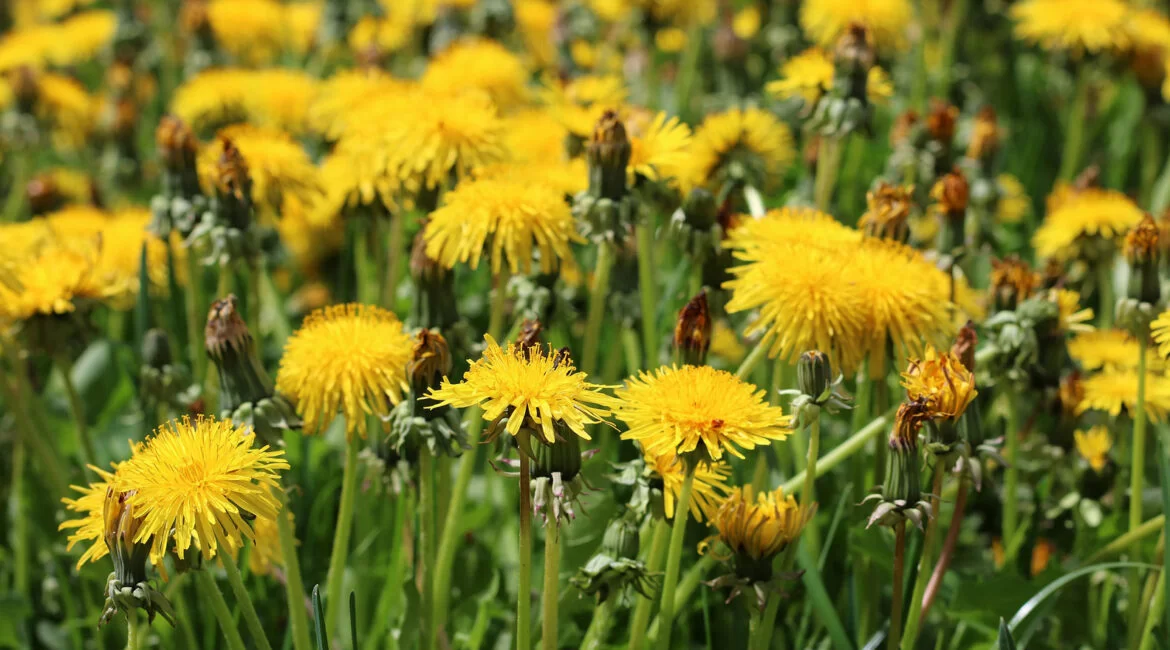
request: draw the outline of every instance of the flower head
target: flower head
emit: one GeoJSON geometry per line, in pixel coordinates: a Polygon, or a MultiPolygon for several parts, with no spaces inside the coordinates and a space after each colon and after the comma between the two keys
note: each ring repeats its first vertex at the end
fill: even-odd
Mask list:
{"type": "Polygon", "coordinates": [[[1078,57],[1086,53],[1092,54],[1124,49],[1129,45],[1128,20],[1129,6],[1121,0],[1025,0],[1010,7],[1010,15],[1016,22],[1015,33],[1018,38],[1040,45],[1043,49],[1064,51],[1078,57]]]}
{"type": "Polygon", "coordinates": [[[1087,332],[1093,329],[1092,325],[1088,324],[1093,318],[1093,310],[1089,308],[1080,309],[1080,293],[1064,289],[1051,289],[1047,298],[1058,306],[1058,326],[1062,332],[1087,332]]]}
{"type": "Polygon", "coordinates": [[[78,518],[66,520],[59,525],[58,530],[71,530],[66,548],[68,552],[80,543],[88,546],[76,565],[79,570],[87,562],[96,562],[110,553],[104,537],[106,529],[104,514],[105,504],[109,493],[118,491],[116,485],[116,466],[114,472],[109,472],[90,466],[91,470],[98,474],[99,479],[84,487],[75,485],[70,487],[81,494],[78,498],[62,498],[68,512],[77,513],[78,518]]]}
{"type": "Polygon", "coordinates": [[[1050,201],[1048,213],[1040,227],[1035,231],[1032,242],[1039,257],[1058,257],[1064,259],[1076,256],[1084,238],[1099,238],[1110,243],[1141,222],[1143,212],[1129,198],[1119,192],[1093,188],[1087,188],[1079,191],[1067,189],[1057,201],[1050,201]]]}
{"type": "MultiPolygon", "coordinates": [[[[831,56],[821,47],[812,47],[786,61],[780,68],[781,78],[767,84],[765,88],[768,93],[780,99],[799,97],[804,101],[806,106],[813,106],[834,84],[835,70],[831,56]]],[[[887,74],[880,67],[872,66],[867,74],[866,92],[869,102],[883,103],[893,95],[893,86],[887,74]]]]}
{"type": "MultiPolygon", "coordinates": [[[[1077,333],[1067,344],[1069,354],[1080,366],[1083,370],[1092,371],[1103,369],[1126,370],[1136,369],[1139,357],[1139,344],[1132,334],[1120,329],[1108,329],[1077,333]]],[[[1151,350],[1147,356],[1147,368],[1159,371],[1164,365],[1159,357],[1151,350]]]]}
{"type": "Polygon", "coordinates": [[[587,139],[604,111],[618,109],[625,105],[628,92],[622,79],[617,76],[586,75],[563,84],[551,85],[544,90],[543,94],[549,109],[574,136],[587,139]]]}
{"type": "Polygon", "coordinates": [[[520,59],[497,42],[487,39],[469,39],[456,42],[430,59],[421,81],[423,88],[449,94],[471,88],[485,91],[500,110],[507,110],[524,104],[528,94],[526,86],[528,73],[520,59]]]}
{"type": "Polygon", "coordinates": [[[668,179],[679,175],[686,161],[691,139],[691,129],[676,117],[668,117],[666,113],[660,112],[651,119],[648,113],[636,113],[626,121],[631,147],[631,153],[628,166],[631,173],[651,180],[668,179]]]}
{"type": "Polygon", "coordinates": [[[977,394],[975,386],[974,374],[964,366],[953,353],[939,353],[932,347],[928,347],[924,359],[911,361],[909,366],[902,376],[908,399],[925,403],[932,418],[955,421],[962,415],[977,394]]]}
{"type": "Polygon", "coordinates": [[[1095,426],[1087,431],[1079,430],[1075,431],[1074,437],[1077,451],[1089,464],[1092,469],[1098,473],[1102,472],[1109,460],[1109,452],[1112,448],[1113,440],[1108,428],[1101,426],[1095,426]]]}
{"type": "Polygon", "coordinates": [[[485,335],[487,346],[481,359],[473,362],[460,383],[453,384],[445,378],[440,388],[431,390],[426,397],[438,403],[433,408],[446,405],[462,408],[479,405],[483,410],[483,419],[493,423],[493,434],[506,418],[505,432],[513,436],[521,434],[522,427],[530,428],[551,445],[557,438],[557,425],[563,425],[582,439],[591,439],[586,430],[587,425],[604,422],[614,399],[601,392],[601,386],[588,382],[585,374],[576,370],[567,356],[536,346],[523,347],[511,343],[505,350],[489,335],[485,335]]]}
{"type": "Polygon", "coordinates": [[[867,211],[859,218],[858,227],[868,236],[904,242],[908,235],[908,221],[914,205],[914,186],[893,186],[882,180],[875,190],[866,193],[867,211]]]}
{"type": "Polygon", "coordinates": [[[277,129],[242,124],[221,128],[216,139],[202,151],[199,160],[199,170],[205,187],[212,188],[217,162],[224,153],[224,142],[229,140],[246,161],[252,181],[251,200],[265,215],[274,218],[283,211],[285,197],[292,194],[303,206],[314,202],[320,194],[318,171],[303,147],[288,134],[277,129]]]}
{"type": "Polygon", "coordinates": [[[366,414],[375,415],[385,419],[410,389],[405,370],[412,354],[412,341],[395,315],[389,311],[369,305],[348,304],[327,307],[313,312],[286,343],[275,388],[294,402],[298,413],[304,420],[307,433],[319,433],[327,427],[339,410],[345,414],[347,435],[352,436],[355,430],[366,436],[366,414]]]}
{"type": "Polygon", "coordinates": [[[1017,256],[1010,256],[1004,259],[993,259],[990,280],[992,299],[996,309],[1013,309],[1021,302],[1029,298],[1038,285],[1040,277],[1029,265],[1017,256]]]}
{"type": "Polygon", "coordinates": [[[907,42],[905,35],[907,29],[913,21],[913,11],[909,0],[808,0],[802,4],[800,12],[800,25],[809,38],[823,47],[832,47],[852,23],[861,24],[871,32],[878,48],[884,51],[903,48],[907,42]]]}
{"type": "Polygon", "coordinates": [[[168,550],[174,550],[181,559],[194,544],[206,560],[216,556],[220,544],[227,544],[229,552],[242,548],[243,538],[256,539],[251,521],[275,518],[281,508],[273,489],[279,489],[280,470],[289,468],[282,451],[253,447],[253,434],[247,426],[235,426],[229,421],[201,417],[193,421],[187,418],[170,422],[158,428],[137,453],[118,469],[119,489],[135,492],[128,502],[141,523],[134,542],[141,543],[151,539],[151,560],[157,567],[168,550]]]}
{"type": "Polygon", "coordinates": [[[497,273],[506,266],[513,274],[530,271],[535,251],[539,251],[539,264],[543,272],[552,273],[560,262],[571,262],[573,256],[568,243],[584,241],[577,233],[575,221],[561,191],[550,185],[500,178],[487,178],[462,183],[446,195],[444,206],[432,213],[426,227],[427,254],[452,269],[458,262],[469,262],[472,268],[476,268],[485,249],[489,247],[492,271],[497,273]]]}
{"type": "Polygon", "coordinates": [[[741,448],[749,450],[787,437],[789,420],[778,406],[769,406],[763,399],[764,392],[729,373],[706,366],[664,367],[629,378],[625,386],[615,392],[618,402],[614,412],[629,428],[621,437],[639,441],[647,455],[675,454],[683,458],[706,462],[721,460],[725,452],[742,459],[741,448]]]}
{"type": "Polygon", "coordinates": [[[720,185],[726,180],[725,175],[746,176],[743,180],[759,185],[772,181],[790,164],[795,155],[792,136],[787,126],[771,113],[757,108],[735,109],[709,114],[697,129],[692,142],[690,168],[690,183],[695,186],[720,185]]]}
{"type": "MultiPolygon", "coordinates": [[[[725,462],[721,461],[714,463],[701,465],[695,469],[691,497],[689,505],[690,516],[698,520],[710,519],[718,508],[719,502],[728,491],[727,482],[731,475],[731,467],[725,462]]],[[[675,515],[677,501],[685,480],[686,470],[685,463],[676,455],[668,453],[660,455],[646,454],[644,460],[646,465],[662,482],[664,513],[667,519],[672,519],[675,515]]]]}
{"type": "MultiPolygon", "coordinates": [[[[1132,368],[1125,370],[1106,370],[1083,379],[1081,383],[1083,396],[1076,410],[1078,414],[1090,410],[1103,411],[1115,417],[1121,414],[1123,406],[1131,416],[1137,404],[1138,386],[1138,372],[1132,368]]],[[[1145,408],[1148,415],[1156,422],[1163,422],[1170,411],[1170,379],[1159,373],[1146,372],[1145,408]]]]}
{"type": "Polygon", "coordinates": [[[753,582],[767,582],[773,578],[772,559],[798,540],[801,533],[816,512],[816,504],[798,504],[792,495],[785,495],[780,487],[772,492],[756,494],[751,485],[733,489],[720,505],[710,523],[719,531],[716,537],[700,543],[699,552],[704,553],[716,538],[726,550],[725,559],[732,560],[737,578],[753,582]]]}

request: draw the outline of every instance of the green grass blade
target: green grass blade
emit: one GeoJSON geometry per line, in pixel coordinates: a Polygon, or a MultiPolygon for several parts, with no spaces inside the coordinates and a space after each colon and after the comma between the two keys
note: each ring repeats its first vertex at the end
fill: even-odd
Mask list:
{"type": "Polygon", "coordinates": [[[808,549],[807,545],[800,544],[797,553],[797,560],[799,565],[804,571],[803,580],[817,618],[829,633],[833,648],[837,650],[853,650],[854,646],[842,623],[822,581],[816,559],[808,549]]]}
{"type": "Polygon", "coordinates": [[[330,650],[325,633],[323,608],[321,602],[320,585],[316,584],[313,588],[312,593],[312,600],[314,615],[314,620],[315,634],[318,650],[330,650]]]}
{"type": "Polygon", "coordinates": [[[1046,600],[1056,594],[1065,586],[1080,577],[1089,575],[1098,571],[1109,569],[1135,568],[1156,569],[1156,566],[1144,563],[1126,562],[1113,562],[1096,564],[1080,568],[1057,579],[1045,586],[1030,599],[1018,610],[1009,623],[1009,628],[1015,636],[1026,637],[1029,629],[1034,622],[1032,615],[1046,600]]]}
{"type": "Polygon", "coordinates": [[[999,628],[996,645],[996,650],[1016,650],[1016,645],[1010,630],[1008,626],[1002,618],[1000,618],[999,628]]]}
{"type": "MultiPolygon", "coordinates": [[[[1163,535],[1166,540],[1170,540],[1170,515],[1170,493],[1170,438],[1164,429],[1159,436],[1160,449],[1158,453],[1163,511],[1163,535]]],[[[1163,613],[1166,629],[1170,631],[1170,598],[1163,598],[1165,609],[1163,613]]],[[[1162,567],[1170,567],[1170,543],[1163,543],[1162,567]]],[[[1149,616],[1157,616],[1152,611],[1149,616]]]]}

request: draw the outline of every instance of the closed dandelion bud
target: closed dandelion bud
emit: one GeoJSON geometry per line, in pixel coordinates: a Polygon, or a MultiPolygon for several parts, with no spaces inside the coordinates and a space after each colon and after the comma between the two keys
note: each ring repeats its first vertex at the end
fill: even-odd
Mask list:
{"type": "Polygon", "coordinates": [[[601,550],[614,557],[637,559],[640,545],[639,530],[635,517],[624,516],[612,520],[608,526],[603,536],[601,550]]]}
{"type": "Polygon", "coordinates": [[[652,598],[661,580],[651,573],[646,565],[638,559],[639,543],[638,517],[633,509],[626,509],[622,515],[611,520],[605,531],[601,547],[569,581],[583,593],[595,596],[598,602],[604,602],[614,595],[622,596],[628,586],[643,597],[652,598]]]}
{"type": "Polygon", "coordinates": [[[963,247],[965,235],[965,222],[969,196],[969,185],[961,170],[955,168],[952,172],[945,175],[931,189],[931,198],[935,200],[934,210],[940,219],[939,251],[949,253],[963,247]]]}
{"type": "Polygon", "coordinates": [[[1000,147],[1000,133],[994,108],[990,106],[985,106],[977,113],[973,126],[967,152],[967,157],[977,161],[986,166],[992,162],[1000,147]]]}
{"type": "Polygon", "coordinates": [[[909,217],[914,204],[914,185],[898,186],[881,181],[875,190],[866,193],[867,210],[861,217],[858,225],[867,236],[905,242],[909,234],[909,217]]]}
{"type": "Polygon", "coordinates": [[[592,138],[586,149],[586,158],[589,165],[589,191],[597,197],[619,202],[627,192],[627,175],[626,168],[631,155],[631,146],[624,126],[615,110],[606,110],[595,126],[592,138]]]}
{"type": "Polygon", "coordinates": [[[718,250],[722,237],[722,229],[719,222],[719,209],[714,195],[706,188],[693,188],[684,200],[682,205],[672,214],[669,225],[669,230],[684,251],[695,261],[700,262],[706,259],[718,250]]]}
{"type": "Polygon", "coordinates": [[[834,79],[848,79],[850,87],[848,96],[860,99],[866,98],[866,85],[868,73],[876,61],[876,55],[869,32],[863,24],[851,23],[836,43],[833,56],[835,72],[834,79]]]}
{"type": "Polygon", "coordinates": [[[1004,259],[993,259],[990,280],[991,301],[994,311],[1008,311],[1013,310],[1022,302],[1031,296],[1036,288],[1040,277],[1024,262],[1017,255],[1012,255],[1004,259]]]}
{"type": "Polygon", "coordinates": [[[436,331],[421,329],[416,336],[411,359],[407,366],[407,373],[410,378],[412,389],[416,396],[424,395],[430,387],[439,387],[442,380],[450,371],[452,363],[448,346],[444,337],[436,331]]]}
{"type": "Polygon", "coordinates": [[[947,146],[953,141],[959,112],[957,108],[940,99],[934,98],[930,104],[930,109],[925,122],[927,132],[932,140],[947,146]]]}
{"type": "Polygon", "coordinates": [[[579,436],[566,430],[562,433],[558,431],[555,441],[549,443],[536,435],[530,436],[529,442],[532,462],[531,471],[533,498],[532,503],[534,514],[543,517],[546,523],[551,519],[558,523],[575,518],[575,508],[580,506],[580,497],[589,487],[581,473],[583,459],[591,456],[592,452],[582,453],[579,436]]]}
{"type": "Polygon", "coordinates": [[[166,170],[177,174],[194,172],[196,168],[196,162],[197,144],[192,131],[183,121],[172,115],[167,115],[162,118],[156,130],[156,146],[164,166],[166,170]]]}
{"type": "Polygon", "coordinates": [[[40,92],[38,75],[34,69],[26,65],[17,68],[14,74],[9,75],[7,79],[15,107],[21,114],[32,114],[36,106],[40,92]]]}
{"type": "Polygon", "coordinates": [[[827,354],[816,350],[802,352],[800,356],[797,367],[797,386],[801,393],[815,400],[818,399],[832,389],[834,378],[831,363],[827,354]]]}
{"type": "Polygon", "coordinates": [[[892,148],[898,148],[902,146],[914,146],[917,135],[920,131],[920,117],[917,111],[910,109],[898,115],[893,124],[890,131],[889,141],[892,148]]]}
{"type": "Polygon", "coordinates": [[[150,584],[146,567],[150,555],[152,538],[136,542],[143,520],[134,514],[130,499],[135,495],[134,491],[119,491],[112,484],[107,491],[103,508],[104,531],[103,537],[115,569],[108,580],[106,593],[107,597],[99,623],[106,624],[118,613],[131,609],[143,609],[151,621],[158,614],[174,626],[174,612],[167,598],[150,584]]]}
{"type": "Polygon", "coordinates": [[[700,292],[686,304],[680,312],[676,324],[673,340],[680,362],[687,365],[701,365],[705,364],[712,337],[712,323],[709,310],[706,292],[700,292]]]}
{"type": "Polygon", "coordinates": [[[923,424],[930,420],[930,412],[925,402],[912,400],[903,403],[897,412],[894,428],[889,438],[885,476],[879,492],[866,498],[866,501],[877,500],[878,504],[868,520],[867,527],[877,524],[890,526],[906,520],[921,528],[924,520],[931,516],[930,506],[923,498],[920,487],[921,457],[918,448],[918,435],[923,424]]]}
{"type": "Polygon", "coordinates": [[[1161,292],[1158,270],[1161,251],[1159,243],[1159,228],[1151,216],[1147,214],[1126,236],[1124,248],[1125,257],[1130,266],[1130,275],[1128,283],[1128,298],[1152,305],[1158,305],[1161,292]]]}

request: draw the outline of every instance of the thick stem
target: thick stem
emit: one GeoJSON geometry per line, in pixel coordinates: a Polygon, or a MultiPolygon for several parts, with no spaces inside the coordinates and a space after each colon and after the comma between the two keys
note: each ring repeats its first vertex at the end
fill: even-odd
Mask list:
{"type": "Polygon", "coordinates": [[[927,585],[923,600],[921,617],[925,620],[937,596],[942,582],[949,567],[957,542],[963,518],[963,512],[968,493],[969,481],[966,474],[961,474],[954,506],[953,514],[939,559],[927,585]]]}
{"type": "Polygon", "coordinates": [[[895,538],[895,548],[894,553],[891,613],[891,622],[889,631],[887,648],[894,650],[900,648],[901,643],[904,578],[905,543],[905,521],[900,521],[894,526],[895,538]]]}
{"type": "Polygon", "coordinates": [[[636,374],[638,370],[643,368],[640,346],[636,333],[632,330],[628,328],[623,328],[619,335],[621,340],[623,353],[626,361],[627,371],[631,375],[636,374]]]}
{"type": "Polygon", "coordinates": [[[775,619],[782,599],[778,593],[771,593],[768,597],[765,608],[760,617],[760,624],[754,639],[749,641],[749,650],[767,650],[770,648],[772,635],[775,628],[775,619]]]}
{"type": "Polygon", "coordinates": [[[597,605],[594,611],[588,627],[581,643],[580,650],[600,650],[604,645],[612,624],[612,617],[614,602],[617,597],[611,594],[606,600],[597,605]]]}
{"type": "Polygon", "coordinates": [[[138,650],[140,646],[140,640],[137,617],[137,609],[134,607],[127,607],[125,611],[127,626],[127,641],[126,650],[138,650]]]}
{"type": "Polygon", "coordinates": [[[828,136],[822,136],[820,140],[814,182],[814,197],[816,207],[822,211],[828,212],[832,198],[840,163],[844,139],[840,137],[828,136]]]}
{"type": "Polygon", "coordinates": [[[927,525],[912,597],[901,644],[902,650],[914,650],[922,618],[922,602],[932,561],[938,528],[939,503],[944,474],[941,463],[936,461],[933,471],[932,492],[932,515],[927,525]]]}
{"type": "Polygon", "coordinates": [[[83,402],[72,379],[71,371],[72,365],[63,353],[53,356],[63,381],[76,427],[79,445],[86,465],[96,465],[96,457],[94,445],[89,434],[83,402]]]}
{"type": "Polygon", "coordinates": [[[744,359],[736,372],[736,377],[743,380],[747,379],[758,364],[767,356],[769,344],[769,337],[765,334],[748,355],[744,359]]]}
{"type": "MultiPolygon", "coordinates": [[[[1145,401],[1147,384],[1147,350],[1149,337],[1147,333],[1139,337],[1138,359],[1137,370],[1138,375],[1137,398],[1134,410],[1133,434],[1131,442],[1131,454],[1129,509],[1129,523],[1128,530],[1132,531],[1138,529],[1142,523],[1142,493],[1145,485],[1144,480],[1146,437],[1146,426],[1147,422],[1145,401]]],[[[1135,647],[1141,632],[1142,621],[1136,606],[1130,609],[1128,633],[1131,647],[1135,647]]],[[[1128,582],[1131,598],[1135,598],[1140,591],[1141,579],[1141,569],[1134,568],[1129,571],[1128,582]]],[[[1129,548],[1129,561],[1134,562],[1141,562],[1141,541],[1135,541],[1129,548]]]]}
{"type": "MultiPolygon", "coordinates": [[[[815,485],[817,474],[817,463],[819,452],[820,422],[819,415],[813,417],[808,427],[808,444],[804,483],[800,500],[802,504],[810,505],[816,500],[815,485]]],[[[802,535],[807,543],[811,544],[813,555],[819,555],[820,549],[819,534],[817,530],[814,518],[809,521],[802,535]]]]}
{"type": "Polygon", "coordinates": [[[559,525],[555,517],[546,525],[545,534],[545,550],[544,583],[542,595],[542,650],[557,650],[557,633],[559,590],[560,545],[559,525]]]}
{"type": "MultiPolygon", "coordinates": [[[[650,618],[653,601],[643,596],[639,596],[631,622],[629,650],[643,650],[647,628],[650,618]]],[[[646,564],[649,572],[656,573],[661,570],[670,533],[670,526],[663,520],[656,523],[646,564]]]]}
{"type": "Polygon", "coordinates": [[[1086,116],[1089,99],[1090,85],[1088,72],[1082,63],[1077,73],[1077,86],[1066,125],[1066,137],[1060,167],[1059,178],[1066,181],[1071,180],[1079,170],[1084,142],[1086,116]]]}
{"type": "Polygon", "coordinates": [[[584,372],[591,375],[595,373],[599,346],[600,336],[609,286],[609,279],[613,261],[612,245],[603,242],[598,244],[596,262],[590,289],[586,327],[581,360],[581,367],[584,372]]]}
{"type": "Polygon", "coordinates": [[[471,450],[463,456],[452,492],[436,555],[434,574],[432,619],[433,633],[436,638],[446,626],[450,596],[451,573],[458,541],[464,532],[459,525],[470,482],[475,470],[477,448],[482,430],[483,422],[479,409],[472,409],[469,415],[471,419],[468,428],[468,440],[471,450]]]}
{"type": "Polygon", "coordinates": [[[281,510],[277,516],[278,535],[284,562],[286,601],[291,626],[293,650],[312,650],[305,593],[298,557],[292,511],[289,506],[286,493],[281,487],[273,490],[280,502],[281,510]]]}
{"type": "Polygon", "coordinates": [[[658,650],[671,650],[671,636],[675,614],[675,590],[677,586],[686,526],[689,514],[689,504],[694,481],[696,466],[688,462],[685,477],[675,509],[673,526],[672,527],[665,574],[662,590],[662,597],[659,615],[661,622],[657,643],[658,650]]]}
{"type": "Polygon", "coordinates": [[[1113,276],[1112,271],[1114,258],[1110,257],[1105,260],[1100,261],[1096,266],[1097,279],[1096,281],[1099,300],[1098,326],[1103,329],[1112,328],[1113,320],[1114,305],[1113,276]]]}
{"type": "Polygon", "coordinates": [[[498,343],[504,334],[506,309],[506,287],[509,275],[503,271],[494,274],[492,283],[494,288],[491,298],[489,317],[489,327],[488,331],[498,343]]]}
{"type": "Polygon", "coordinates": [[[339,511],[327,577],[326,616],[325,626],[328,633],[328,638],[335,638],[345,608],[342,594],[345,571],[349,548],[349,541],[353,525],[354,504],[356,496],[358,473],[358,451],[361,439],[358,435],[354,434],[347,438],[345,463],[343,472],[339,511]]]}
{"type": "Polygon", "coordinates": [[[227,643],[228,650],[245,650],[245,645],[221,591],[207,568],[195,571],[197,586],[201,594],[200,600],[210,605],[227,643]]]}
{"type": "Polygon", "coordinates": [[[263,650],[272,650],[251,599],[244,584],[240,573],[235,561],[227,552],[229,545],[220,529],[216,527],[216,535],[220,547],[219,556],[226,573],[228,580],[256,648],[263,650]]]}
{"type": "Polygon", "coordinates": [[[1011,549],[1015,547],[1014,542],[1019,518],[1018,509],[1020,436],[1019,409],[1015,395],[1009,390],[1004,397],[1007,401],[1007,424],[1005,454],[1006,463],[1003,502],[1002,537],[1005,552],[1005,562],[1010,564],[1014,554],[1011,549]]]}
{"type": "Polygon", "coordinates": [[[653,223],[642,223],[635,227],[636,233],[639,289],[641,301],[641,317],[643,329],[643,350],[644,366],[649,369],[658,366],[658,340],[656,322],[657,296],[653,255],[653,223]]]}
{"type": "Polygon", "coordinates": [[[435,532],[435,517],[433,457],[424,444],[419,450],[419,479],[418,483],[419,499],[419,545],[418,556],[421,567],[421,606],[423,618],[421,627],[422,633],[422,648],[435,648],[436,640],[434,633],[432,606],[433,602],[431,593],[435,558],[434,536],[435,532]]]}
{"type": "Polygon", "coordinates": [[[207,362],[205,348],[203,320],[207,314],[202,310],[203,296],[203,268],[195,251],[189,249],[187,253],[188,271],[188,279],[185,295],[185,303],[187,323],[188,360],[195,379],[200,382],[204,376],[207,362]]]}
{"type": "Polygon", "coordinates": [[[386,253],[387,253],[385,282],[382,288],[380,303],[387,308],[394,310],[398,286],[406,255],[405,236],[405,218],[401,210],[394,210],[389,216],[389,232],[386,253]]]}
{"type": "MultiPolygon", "coordinates": [[[[681,578],[675,593],[675,602],[687,602],[714,565],[715,561],[709,554],[698,559],[681,578]]],[[[660,621],[656,617],[649,627],[649,637],[656,637],[660,621]]]]}
{"type": "Polygon", "coordinates": [[[521,449],[520,457],[519,570],[517,616],[517,650],[530,650],[532,585],[531,574],[532,535],[531,524],[532,512],[530,486],[530,460],[525,452],[521,449]]]}

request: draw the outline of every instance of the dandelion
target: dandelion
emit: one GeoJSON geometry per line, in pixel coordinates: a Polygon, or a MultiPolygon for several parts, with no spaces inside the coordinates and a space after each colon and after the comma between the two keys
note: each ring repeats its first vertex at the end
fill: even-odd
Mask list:
{"type": "Polygon", "coordinates": [[[318,93],[309,106],[307,116],[310,129],[330,141],[336,141],[344,134],[355,107],[382,101],[388,97],[407,94],[414,88],[413,83],[395,78],[377,69],[341,70],[321,83],[318,89],[318,93]]]}
{"type": "Polygon", "coordinates": [[[1101,473],[1109,461],[1109,453],[1112,447],[1113,441],[1108,429],[1103,426],[1095,426],[1087,431],[1077,430],[1074,435],[1077,452],[1086,460],[1095,473],[1101,473]]]}
{"type": "MultiPolygon", "coordinates": [[[[1067,342],[1068,351],[1073,360],[1077,362],[1082,369],[1087,371],[1106,370],[1135,370],[1139,359],[1139,344],[1136,338],[1128,332],[1118,329],[1105,329],[1078,333],[1067,342]]],[[[1151,351],[1147,356],[1147,367],[1156,370],[1162,369],[1165,364],[1151,351]]]]}
{"type": "Polygon", "coordinates": [[[793,160],[795,153],[792,136],[787,126],[770,113],[757,108],[737,109],[708,115],[696,130],[692,142],[689,180],[692,186],[712,186],[716,189],[727,181],[737,181],[760,187],[780,174],[793,160]]]}
{"type": "Polygon", "coordinates": [[[691,140],[691,129],[676,117],[669,117],[661,111],[651,119],[641,113],[634,114],[643,119],[631,119],[626,121],[626,127],[629,132],[631,151],[628,167],[633,176],[641,176],[652,181],[668,179],[679,175],[687,159],[687,154],[691,140]]]}
{"type": "Polygon", "coordinates": [[[225,52],[244,65],[261,65],[273,61],[282,49],[285,29],[283,5],[275,0],[213,0],[207,7],[209,23],[216,42],[225,52]]]}
{"type": "Polygon", "coordinates": [[[1087,332],[1093,329],[1092,325],[1087,324],[1093,319],[1093,310],[1089,308],[1080,309],[1080,293],[1064,289],[1051,289],[1046,297],[1058,306],[1058,327],[1061,332],[1087,332]]]}
{"type": "MultiPolygon", "coordinates": [[[[781,66],[780,71],[781,78],[766,85],[765,90],[771,95],[780,99],[787,99],[795,97],[802,99],[806,106],[812,108],[834,84],[835,69],[832,58],[823,48],[813,47],[792,57],[781,66]]],[[[885,103],[893,94],[893,86],[887,74],[879,66],[872,66],[867,73],[866,94],[871,103],[885,103]]]]}
{"type": "Polygon", "coordinates": [[[923,359],[911,361],[908,368],[902,375],[904,385],[909,400],[923,403],[929,416],[934,419],[956,421],[966,410],[977,394],[972,371],[966,368],[953,353],[939,353],[932,347],[928,347],[923,359]]]}
{"type": "Polygon", "coordinates": [[[78,518],[65,520],[58,527],[59,531],[71,530],[67,542],[66,550],[70,551],[80,543],[88,546],[75,567],[79,570],[84,564],[98,561],[110,553],[104,537],[106,529],[104,513],[107,495],[112,492],[118,492],[116,475],[117,465],[112,473],[91,466],[91,470],[98,474],[99,479],[84,487],[73,485],[72,489],[80,493],[79,497],[61,499],[68,511],[79,514],[78,518]]]}
{"type": "MultiPolygon", "coordinates": [[[[1102,411],[1114,417],[1120,416],[1123,409],[1132,417],[1136,413],[1139,378],[1138,372],[1132,368],[1124,370],[1106,370],[1083,379],[1081,383],[1083,396],[1076,408],[1078,414],[1091,410],[1102,411]]],[[[1144,404],[1145,412],[1156,422],[1163,422],[1170,411],[1170,379],[1160,374],[1147,372],[1145,379],[1145,395],[1144,404]]]]}
{"type": "Polygon", "coordinates": [[[1065,51],[1077,56],[1123,50],[1129,46],[1128,24],[1129,10],[1128,4],[1120,0],[1026,0],[1012,6],[1009,11],[1016,23],[1014,31],[1018,38],[1037,44],[1045,49],[1065,51]]]}
{"type": "Polygon", "coordinates": [[[884,51],[904,49],[907,42],[905,32],[913,20],[913,11],[909,0],[810,0],[802,4],[800,12],[800,25],[809,38],[824,47],[832,47],[851,24],[861,24],[872,34],[878,48],[884,51]]]}
{"type": "Polygon", "coordinates": [[[286,196],[304,205],[312,205],[320,195],[318,171],[301,145],[286,133],[277,129],[242,124],[230,126],[220,130],[215,141],[201,151],[198,161],[198,170],[206,193],[212,194],[218,161],[223,154],[224,142],[230,141],[239,151],[247,162],[252,182],[251,199],[264,216],[274,219],[284,211],[286,196]]]}
{"type": "Polygon", "coordinates": [[[595,76],[587,75],[575,79],[563,85],[553,85],[545,88],[542,95],[552,114],[556,116],[572,135],[582,139],[588,139],[595,125],[606,110],[615,110],[625,105],[628,92],[621,78],[616,76],[595,76]]]}
{"type": "MultiPolygon", "coordinates": [[[[728,491],[727,482],[731,475],[731,467],[723,461],[696,467],[689,509],[691,516],[700,521],[711,519],[719,506],[720,501],[728,491]]],[[[659,455],[648,454],[643,457],[646,465],[662,482],[664,514],[667,519],[674,519],[680,493],[686,477],[686,467],[684,461],[675,454],[666,453],[659,455]]]]}
{"type": "Polygon", "coordinates": [[[1033,235],[1032,242],[1038,256],[1068,259],[1082,253],[1087,240],[1101,240],[1110,245],[1141,221],[1143,213],[1125,194],[1111,190],[1090,188],[1065,194],[1055,201],[1050,201],[1048,213],[1043,222],[1033,235]]]}
{"type": "Polygon", "coordinates": [[[505,112],[526,102],[528,92],[526,86],[528,73],[520,59],[497,42],[486,39],[460,40],[431,58],[421,80],[423,89],[443,94],[453,94],[470,89],[482,90],[488,94],[497,107],[505,112]]]}

